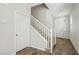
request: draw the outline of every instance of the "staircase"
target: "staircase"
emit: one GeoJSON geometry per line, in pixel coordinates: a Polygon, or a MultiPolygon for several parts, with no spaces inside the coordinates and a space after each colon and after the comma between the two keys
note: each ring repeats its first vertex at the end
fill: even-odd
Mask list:
{"type": "Polygon", "coordinates": [[[49,51],[51,54],[53,51],[53,47],[54,45],[53,40],[53,36],[52,29],[50,29],[38,20],[38,19],[31,15],[31,26],[37,31],[40,36],[41,37],[45,40],[47,41],[47,46],[46,51],[49,51]]]}

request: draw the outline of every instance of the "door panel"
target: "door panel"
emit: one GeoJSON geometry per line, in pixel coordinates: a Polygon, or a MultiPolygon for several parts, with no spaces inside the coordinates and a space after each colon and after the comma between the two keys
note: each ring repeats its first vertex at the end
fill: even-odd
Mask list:
{"type": "Polygon", "coordinates": [[[26,15],[24,14],[20,11],[16,11],[15,15],[16,25],[16,51],[18,51],[26,47],[27,43],[27,34],[28,36],[27,29],[27,22],[26,15]]]}

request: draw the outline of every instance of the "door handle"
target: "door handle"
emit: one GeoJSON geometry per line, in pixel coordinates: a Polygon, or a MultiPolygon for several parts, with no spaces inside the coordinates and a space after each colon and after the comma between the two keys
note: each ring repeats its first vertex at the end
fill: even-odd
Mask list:
{"type": "Polygon", "coordinates": [[[18,34],[15,35],[18,36],[18,34]]]}

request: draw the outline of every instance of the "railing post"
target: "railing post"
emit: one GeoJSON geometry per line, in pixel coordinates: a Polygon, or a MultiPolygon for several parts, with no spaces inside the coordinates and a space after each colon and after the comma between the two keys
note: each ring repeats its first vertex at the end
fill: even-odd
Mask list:
{"type": "Polygon", "coordinates": [[[49,30],[47,30],[46,33],[47,45],[48,51],[50,47],[49,46],[50,41],[49,40],[49,33],[50,35],[49,30]]]}
{"type": "Polygon", "coordinates": [[[50,53],[53,53],[53,37],[52,28],[50,31],[50,53]]]}

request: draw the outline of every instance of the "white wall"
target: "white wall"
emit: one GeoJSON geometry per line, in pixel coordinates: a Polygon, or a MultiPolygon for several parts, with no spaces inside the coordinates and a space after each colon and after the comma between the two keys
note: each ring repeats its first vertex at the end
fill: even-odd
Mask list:
{"type": "Polygon", "coordinates": [[[79,4],[76,4],[72,12],[72,19],[71,17],[72,22],[71,33],[71,40],[79,55],[79,26],[78,28],[79,24],[79,4]]]}
{"type": "Polygon", "coordinates": [[[56,37],[66,38],[69,39],[70,33],[70,17],[68,16],[64,17],[61,17],[55,18],[55,23],[56,33],[56,37]]]}
{"type": "Polygon", "coordinates": [[[31,47],[39,49],[44,50],[47,48],[47,40],[43,39],[39,33],[32,27],[30,27],[30,31],[31,35],[30,37],[31,41],[30,39],[31,45],[31,47]]]}
{"type": "Polygon", "coordinates": [[[15,23],[13,10],[11,9],[7,6],[3,4],[0,4],[0,54],[15,54],[15,24],[14,26],[15,23]]]}
{"type": "Polygon", "coordinates": [[[50,13],[49,9],[47,9],[44,5],[40,5],[38,6],[32,7],[31,11],[33,12],[31,14],[35,17],[41,22],[49,28],[51,28],[52,21],[52,17],[50,13]]]}
{"type": "Polygon", "coordinates": [[[17,50],[18,52],[19,50],[24,48],[28,46],[29,46],[29,35],[30,21],[30,5],[29,4],[21,3],[14,3],[16,4],[12,3],[14,4],[11,3],[9,4],[0,4],[0,54],[15,54],[17,50]],[[16,23],[18,23],[19,26],[20,25],[17,30],[16,26],[17,24],[16,23]],[[16,34],[17,32],[18,36],[16,38],[16,34]],[[6,23],[1,23],[4,22],[5,22],[6,19],[6,23]],[[18,21],[19,22],[16,21],[17,19],[18,21]]]}
{"type": "Polygon", "coordinates": [[[30,43],[29,38],[30,40],[29,36],[30,38],[29,34],[30,36],[29,32],[30,28],[30,13],[31,11],[30,4],[22,3],[16,3],[14,4],[9,4],[9,7],[13,9],[14,11],[16,24],[15,27],[16,25],[16,35],[17,33],[16,42],[16,51],[18,51],[26,47],[30,46],[29,43],[30,45],[29,41],[30,43]]]}

